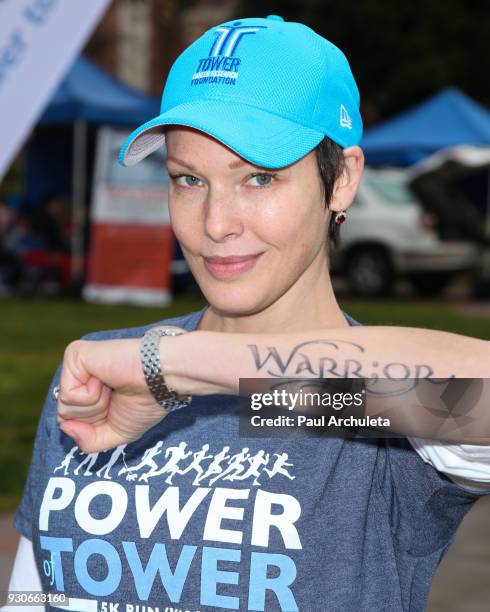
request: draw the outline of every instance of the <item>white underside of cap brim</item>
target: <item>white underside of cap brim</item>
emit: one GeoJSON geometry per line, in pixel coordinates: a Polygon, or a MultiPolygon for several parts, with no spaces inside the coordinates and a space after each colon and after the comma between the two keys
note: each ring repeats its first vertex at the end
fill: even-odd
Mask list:
{"type": "Polygon", "coordinates": [[[136,164],[161,147],[162,147],[165,141],[165,137],[161,130],[161,126],[157,127],[158,128],[153,127],[141,133],[133,139],[126,150],[124,157],[124,165],[131,166],[136,164]]]}

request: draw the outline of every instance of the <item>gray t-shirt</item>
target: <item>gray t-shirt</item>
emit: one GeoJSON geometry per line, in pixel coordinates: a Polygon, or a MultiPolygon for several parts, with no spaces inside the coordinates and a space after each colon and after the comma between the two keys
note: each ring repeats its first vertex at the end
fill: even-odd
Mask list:
{"type": "MultiPolygon", "coordinates": [[[[26,488],[13,525],[32,542],[44,591],[62,591],[75,601],[71,610],[150,612],[231,610],[324,612],[423,611],[435,569],[453,539],[457,527],[479,495],[459,487],[422,460],[405,439],[342,439],[338,438],[258,439],[238,437],[238,397],[222,395],[195,397],[189,407],[174,412],[136,441],[101,453],[85,454],[58,428],[52,389],[60,381],[58,368],[41,414],[26,488]]],[[[92,339],[141,337],[147,327],[101,332],[86,337],[92,339]]],[[[165,321],[193,331],[205,310],[165,321]]],[[[358,323],[345,315],[351,326],[358,323]]]]}

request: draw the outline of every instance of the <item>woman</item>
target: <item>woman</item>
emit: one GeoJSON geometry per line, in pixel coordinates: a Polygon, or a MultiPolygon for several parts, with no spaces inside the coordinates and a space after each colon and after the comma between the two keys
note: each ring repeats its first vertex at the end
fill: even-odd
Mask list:
{"type": "MultiPolygon", "coordinates": [[[[174,337],[147,332],[154,326],[94,334],[67,347],[63,367],[56,374],[41,418],[27,487],[14,524],[23,536],[17,566],[38,568],[42,587],[69,594],[73,610],[143,609],[328,611],[423,610],[433,574],[461,519],[490,482],[489,457],[486,435],[452,439],[474,445],[425,444],[419,439],[345,439],[338,437],[259,438],[239,435],[238,379],[298,376],[356,377],[403,367],[410,377],[488,376],[488,343],[432,330],[361,327],[338,307],[328,273],[328,246],[356,193],[363,169],[358,92],[342,52],[308,28],[271,15],[265,19],[244,19],[212,28],[182,54],[172,68],[163,96],[162,115],[135,131],[122,151],[122,162],[134,164],[166,141],[171,223],[191,269],[209,304],[205,309],[165,322],[187,332],[174,337]],[[452,474],[446,457],[459,464],[452,474]]],[[[24,571],[14,570],[13,584],[19,588],[34,584],[24,571]]]]}

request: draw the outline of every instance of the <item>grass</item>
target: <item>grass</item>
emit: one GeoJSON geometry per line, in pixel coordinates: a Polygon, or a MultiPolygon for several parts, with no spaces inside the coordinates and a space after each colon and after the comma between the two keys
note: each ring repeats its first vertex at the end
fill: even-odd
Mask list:
{"type": "Polygon", "coordinates": [[[442,301],[434,301],[402,299],[392,300],[371,300],[341,299],[339,302],[344,311],[363,324],[378,325],[396,325],[443,330],[484,339],[490,340],[490,317],[458,314],[442,301]]]}
{"type": "MultiPolygon", "coordinates": [[[[91,331],[142,325],[199,309],[205,303],[198,298],[183,296],[175,299],[169,308],[143,308],[124,306],[93,305],[82,302],[57,299],[48,300],[4,299],[0,303],[0,512],[14,510],[20,499],[31,456],[32,445],[39,415],[51,378],[61,359],[66,343],[91,331]]],[[[434,302],[391,300],[366,301],[346,299],[341,301],[342,308],[357,320],[365,324],[402,325],[442,329],[490,340],[490,318],[467,316],[454,313],[442,303],[434,302]]]]}

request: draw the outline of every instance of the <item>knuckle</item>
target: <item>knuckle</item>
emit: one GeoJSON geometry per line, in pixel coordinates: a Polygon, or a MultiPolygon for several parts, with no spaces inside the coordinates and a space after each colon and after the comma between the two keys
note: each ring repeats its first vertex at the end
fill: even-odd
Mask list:
{"type": "Polygon", "coordinates": [[[78,353],[82,348],[85,343],[85,341],[78,339],[70,342],[67,346],[64,353],[65,357],[66,358],[78,353]]]}

